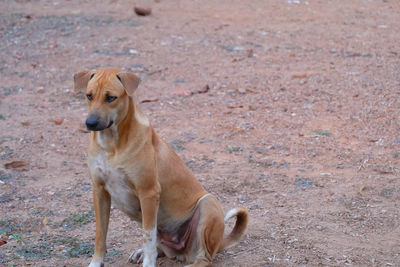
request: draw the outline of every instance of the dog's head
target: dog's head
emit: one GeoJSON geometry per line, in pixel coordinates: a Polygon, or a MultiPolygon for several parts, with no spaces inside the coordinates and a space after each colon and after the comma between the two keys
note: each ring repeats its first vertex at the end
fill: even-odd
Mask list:
{"type": "Polygon", "coordinates": [[[101,70],[88,70],[77,73],[74,77],[74,83],[75,91],[86,89],[86,96],[90,111],[86,121],[86,125],[89,130],[96,131],[100,131],[108,128],[115,124],[117,124],[127,115],[129,107],[129,99],[137,88],[140,82],[140,78],[134,74],[129,72],[125,72],[115,69],[103,69],[101,70]]]}

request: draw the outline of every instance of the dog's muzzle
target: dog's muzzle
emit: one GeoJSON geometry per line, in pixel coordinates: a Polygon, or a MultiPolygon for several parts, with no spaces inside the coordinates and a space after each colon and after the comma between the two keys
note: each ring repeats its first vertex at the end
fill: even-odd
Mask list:
{"type": "Polygon", "coordinates": [[[98,116],[94,115],[91,115],[87,118],[86,123],[87,129],[91,131],[100,131],[109,128],[113,123],[113,121],[111,121],[107,124],[102,122],[98,116]]]}

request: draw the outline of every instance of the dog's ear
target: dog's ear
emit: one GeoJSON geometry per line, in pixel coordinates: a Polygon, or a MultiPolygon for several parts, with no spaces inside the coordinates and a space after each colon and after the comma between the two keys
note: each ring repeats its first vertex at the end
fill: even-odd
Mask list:
{"type": "Polygon", "coordinates": [[[81,91],[82,89],[86,89],[89,81],[94,76],[95,72],[94,70],[86,70],[75,74],[74,77],[74,92],[77,93],[81,91]]]}
{"type": "Polygon", "coordinates": [[[129,95],[127,96],[132,96],[135,91],[138,87],[139,84],[141,80],[138,76],[130,72],[121,72],[117,74],[117,77],[124,87],[126,92],[129,95]]]}

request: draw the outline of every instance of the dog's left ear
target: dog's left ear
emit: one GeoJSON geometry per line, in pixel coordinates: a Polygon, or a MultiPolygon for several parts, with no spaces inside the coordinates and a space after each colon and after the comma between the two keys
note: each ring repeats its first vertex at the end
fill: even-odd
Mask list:
{"type": "Polygon", "coordinates": [[[74,77],[74,92],[77,93],[81,91],[82,89],[86,89],[88,84],[89,80],[94,76],[95,72],[94,70],[86,70],[75,74],[74,77]]]}
{"type": "Polygon", "coordinates": [[[136,75],[130,72],[121,72],[117,74],[117,77],[120,81],[124,87],[126,92],[129,95],[127,96],[132,96],[135,91],[140,83],[141,79],[136,75]]]}

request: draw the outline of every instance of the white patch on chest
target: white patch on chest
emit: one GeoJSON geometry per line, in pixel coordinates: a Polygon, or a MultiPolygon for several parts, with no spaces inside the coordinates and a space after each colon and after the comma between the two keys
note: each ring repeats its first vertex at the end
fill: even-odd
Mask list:
{"type": "Polygon", "coordinates": [[[105,190],[110,194],[113,205],[131,217],[131,218],[136,219],[141,219],[140,204],[138,198],[132,190],[131,186],[127,177],[122,168],[115,167],[110,164],[107,157],[106,153],[101,153],[94,157],[89,164],[91,165],[90,169],[94,172],[93,175],[102,181],[105,185],[105,190]]]}
{"type": "Polygon", "coordinates": [[[107,138],[105,138],[105,136],[99,133],[98,133],[96,137],[97,141],[97,142],[102,148],[106,148],[107,146],[107,138]]]}
{"type": "Polygon", "coordinates": [[[118,132],[118,126],[114,124],[110,128],[103,131],[101,131],[97,132],[96,137],[97,143],[104,149],[106,149],[110,147],[110,146],[114,146],[118,140],[119,137],[118,132]]]}

